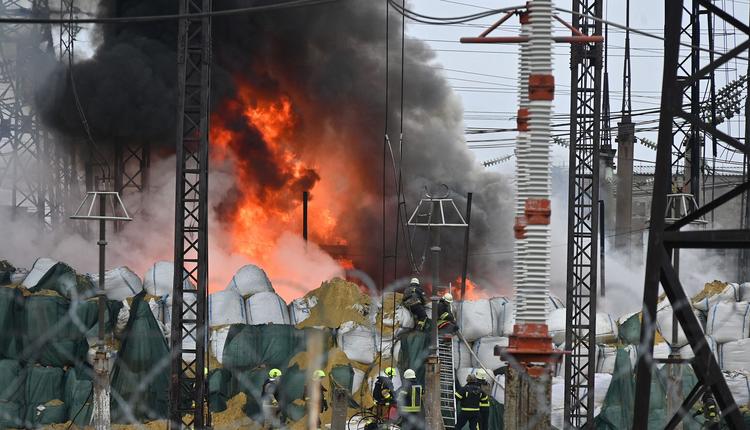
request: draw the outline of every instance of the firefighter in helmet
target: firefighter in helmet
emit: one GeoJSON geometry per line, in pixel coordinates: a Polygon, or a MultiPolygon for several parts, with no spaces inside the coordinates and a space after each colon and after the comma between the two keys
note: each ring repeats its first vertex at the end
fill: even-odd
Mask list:
{"type": "Polygon", "coordinates": [[[421,286],[418,278],[412,278],[409,285],[405,291],[402,300],[402,305],[408,309],[413,315],[416,321],[416,325],[419,330],[426,330],[427,315],[425,309],[426,299],[424,291],[421,286]]]}

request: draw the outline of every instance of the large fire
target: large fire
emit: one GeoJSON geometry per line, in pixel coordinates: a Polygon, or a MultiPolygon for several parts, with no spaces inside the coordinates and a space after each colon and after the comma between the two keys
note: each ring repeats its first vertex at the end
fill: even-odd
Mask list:
{"type": "MultiPolygon", "coordinates": [[[[271,260],[272,251],[284,233],[302,236],[302,194],[309,190],[311,202],[315,202],[315,210],[308,211],[310,241],[320,244],[346,246],[346,240],[340,235],[336,216],[331,209],[337,206],[331,201],[337,197],[335,191],[330,189],[331,182],[321,181],[320,168],[305,152],[305,147],[314,145],[301,131],[301,120],[294,107],[292,98],[286,95],[272,99],[266,98],[257,93],[248,85],[242,85],[234,98],[225,102],[212,116],[211,138],[212,146],[212,159],[218,162],[229,162],[233,166],[236,195],[220,209],[224,223],[228,224],[232,250],[247,257],[249,261],[264,268],[272,278],[283,278],[287,268],[271,260]]],[[[342,264],[349,267],[352,263],[345,259],[342,264]]]]}
{"type": "Polygon", "coordinates": [[[487,292],[483,290],[474,282],[468,278],[466,280],[466,284],[465,297],[462,297],[460,287],[461,283],[461,279],[460,277],[455,280],[456,288],[454,288],[454,299],[459,300],[477,300],[481,299],[490,298],[487,292]]]}

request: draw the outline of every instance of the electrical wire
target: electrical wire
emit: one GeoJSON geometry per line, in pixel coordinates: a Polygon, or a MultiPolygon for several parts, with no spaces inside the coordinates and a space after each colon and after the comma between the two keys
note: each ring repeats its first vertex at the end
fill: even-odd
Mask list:
{"type": "Polygon", "coordinates": [[[144,23],[185,19],[193,19],[213,17],[231,16],[236,15],[272,11],[300,7],[312,6],[329,3],[337,2],[342,0],[293,0],[285,2],[269,5],[259,6],[255,6],[191,14],[174,14],[143,16],[125,17],[107,17],[67,19],[63,18],[28,18],[0,17],[0,24],[111,24],[134,23],[144,23]]]}

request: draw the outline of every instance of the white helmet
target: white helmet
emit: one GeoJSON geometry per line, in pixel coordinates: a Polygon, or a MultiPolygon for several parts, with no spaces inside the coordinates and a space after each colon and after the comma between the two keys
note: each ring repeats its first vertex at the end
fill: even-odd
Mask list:
{"type": "Polygon", "coordinates": [[[453,302],[453,298],[452,294],[448,293],[445,293],[442,298],[446,301],[446,302],[451,303],[453,302]]]}
{"type": "Polygon", "coordinates": [[[415,285],[413,284],[419,285],[420,283],[419,279],[415,277],[410,280],[410,285],[415,285]]]}
{"type": "Polygon", "coordinates": [[[416,379],[416,375],[415,371],[411,369],[407,369],[404,373],[404,378],[409,380],[414,379],[416,379]]]}
{"type": "Polygon", "coordinates": [[[475,373],[475,377],[479,380],[486,380],[487,375],[485,371],[482,369],[477,369],[475,373]]]}

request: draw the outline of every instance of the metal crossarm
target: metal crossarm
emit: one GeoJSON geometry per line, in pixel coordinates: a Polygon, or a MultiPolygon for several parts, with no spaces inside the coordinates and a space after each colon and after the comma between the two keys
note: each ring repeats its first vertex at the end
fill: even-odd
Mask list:
{"type": "MultiPolygon", "coordinates": [[[[174,281],[171,334],[170,429],[191,428],[201,429],[210,425],[206,388],[206,370],[208,263],[208,144],[209,116],[211,19],[205,16],[197,19],[184,18],[179,21],[178,52],[177,186],[176,190],[174,281]]],[[[180,0],[179,14],[203,14],[212,11],[212,0],[180,0]]]]}

